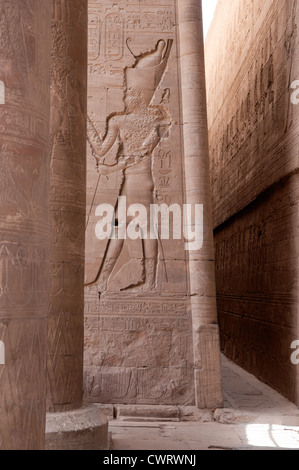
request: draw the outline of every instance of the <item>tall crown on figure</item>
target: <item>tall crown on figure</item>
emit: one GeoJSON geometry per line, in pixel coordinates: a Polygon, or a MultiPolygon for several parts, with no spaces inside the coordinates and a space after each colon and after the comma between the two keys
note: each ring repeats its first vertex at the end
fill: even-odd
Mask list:
{"type": "Polygon", "coordinates": [[[142,93],[145,103],[149,105],[153,97],[155,92],[161,81],[165,71],[169,58],[173,40],[169,40],[166,42],[163,40],[159,40],[154,50],[145,54],[143,54],[136,59],[136,63],[131,67],[128,67],[125,72],[126,82],[127,89],[132,88],[136,89],[142,93]]]}

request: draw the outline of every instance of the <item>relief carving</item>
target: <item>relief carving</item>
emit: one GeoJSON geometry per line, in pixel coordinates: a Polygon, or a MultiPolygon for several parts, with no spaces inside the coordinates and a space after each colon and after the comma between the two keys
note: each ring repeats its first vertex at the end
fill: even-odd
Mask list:
{"type": "MultiPolygon", "coordinates": [[[[45,0],[35,2],[31,0],[21,1],[0,1],[0,80],[5,86],[5,97],[0,91],[0,157],[1,161],[0,180],[0,338],[5,343],[6,363],[0,374],[0,448],[8,450],[40,450],[44,448],[45,423],[45,374],[47,317],[49,284],[48,279],[49,253],[49,205],[48,200],[49,164],[49,58],[47,26],[50,20],[49,2],[45,0]]],[[[0,343],[0,364],[1,360],[1,347],[0,343]]]]}
{"type": "MultiPolygon", "coordinates": [[[[171,116],[165,104],[167,100],[163,99],[160,105],[151,104],[154,95],[163,78],[167,65],[172,45],[172,41],[159,40],[154,49],[138,56],[133,66],[124,69],[126,87],[124,97],[125,112],[112,114],[107,120],[107,128],[103,139],[100,134],[95,135],[95,126],[91,124],[89,132],[89,142],[98,166],[99,176],[109,181],[110,175],[117,173],[121,176],[119,195],[127,198],[127,206],[134,204],[143,204],[149,213],[150,205],[154,203],[154,189],[155,183],[152,170],[153,164],[153,152],[162,140],[168,138],[172,122],[171,116]]],[[[104,254],[102,263],[96,275],[89,279],[88,285],[97,283],[100,293],[121,291],[129,288],[136,287],[134,293],[153,292],[155,288],[158,253],[158,240],[151,240],[148,232],[147,239],[133,241],[127,239],[126,244],[129,254],[129,259],[115,269],[124,247],[124,240],[109,240],[104,254]]],[[[115,208],[116,215],[115,232],[119,232],[117,202],[115,208]]],[[[169,96],[169,91],[165,90],[163,96],[169,96]]],[[[128,225],[133,218],[127,218],[128,225]]]]}
{"type": "MultiPolygon", "coordinates": [[[[84,259],[85,197],[86,106],[87,36],[87,2],[83,0],[54,0],[53,5],[53,12],[51,24],[51,81],[50,158],[50,201],[51,223],[50,264],[50,305],[48,319],[48,350],[47,373],[48,381],[47,412],[64,412],[80,407],[82,403],[82,357],[81,350],[83,337],[82,316],[83,307],[84,259]]],[[[99,19],[89,33],[99,45],[99,19]]],[[[92,53],[98,54],[95,46],[92,53]]]]}
{"type": "Polygon", "coordinates": [[[0,242],[0,298],[4,303],[7,308],[13,308],[17,306],[25,307],[29,305],[35,295],[38,296],[37,292],[43,292],[43,284],[47,275],[47,267],[43,255],[37,253],[37,250],[30,251],[20,244],[11,244],[0,242]],[[18,291],[18,296],[15,295],[18,291]]]}
{"type": "Polygon", "coordinates": [[[90,11],[89,17],[88,40],[88,46],[89,56],[90,60],[94,60],[97,59],[100,53],[101,31],[101,23],[98,15],[96,11],[93,15],[90,11]]]}
{"type": "Polygon", "coordinates": [[[158,11],[155,9],[142,9],[142,11],[137,12],[135,11],[128,14],[126,25],[128,31],[158,31],[163,33],[172,31],[174,26],[173,13],[172,9],[159,9],[158,11]]]}
{"type": "Polygon", "coordinates": [[[122,58],[123,52],[123,41],[124,21],[121,15],[116,13],[112,13],[106,16],[105,23],[105,36],[106,42],[105,47],[106,57],[111,60],[118,60],[122,58]]]}
{"type": "Polygon", "coordinates": [[[6,104],[5,103],[5,87],[4,82],[0,80],[0,105],[6,104]]]}
{"type": "Polygon", "coordinates": [[[1,205],[0,212],[1,215],[7,211],[11,214],[17,215],[18,214],[28,215],[29,211],[29,204],[27,199],[25,196],[23,188],[21,189],[19,184],[15,181],[16,171],[12,167],[12,162],[13,152],[9,149],[8,145],[2,145],[0,148],[1,158],[1,162],[0,185],[1,185],[0,202],[1,205]]]}
{"type": "MultiPolygon", "coordinates": [[[[21,12],[21,8],[12,4],[9,2],[1,2],[0,9],[0,78],[4,78],[6,83],[10,83],[10,87],[24,91],[24,81],[28,76],[28,61],[26,37],[27,28],[25,27],[21,12]],[[17,24],[22,26],[13,30],[12,25],[17,24]],[[17,68],[18,73],[15,73],[17,68]]],[[[29,10],[27,15],[30,15],[29,10]]]]}
{"type": "MultiPolygon", "coordinates": [[[[89,10],[89,62],[87,187],[85,321],[85,382],[86,394],[91,401],[106,403],[171,404],[194,404],[193,365],[191,327],[191,316],[187,293],[188,270],[185,261],[184,240],[140,239],[132,240],[128,232],[134,225],[139,234],[148,235],[144,224],[125,216],[124,203],[117,196],[126,196],[126,210],[133,204],[143,204],[142,216],[148,215],[149,204],[182,204],[184,199],[184,159],[180,97],[180,64],[176,24],[177,4],[174,0],[101,0],[91,0],[89,10]],[[95,230],[106,217],[95,210],[104,203],[110,204],[111,214],[115,208],[115,239],[109,241],[96,236],[95,230]],[[117,240],[123,230],[127,232],[126,240],[117,240]]],[[[162,214],[158,214],[159,231],[163,226],[162,214]]],[[[170,214],[170,231],[173,224],[170,214]]]]}

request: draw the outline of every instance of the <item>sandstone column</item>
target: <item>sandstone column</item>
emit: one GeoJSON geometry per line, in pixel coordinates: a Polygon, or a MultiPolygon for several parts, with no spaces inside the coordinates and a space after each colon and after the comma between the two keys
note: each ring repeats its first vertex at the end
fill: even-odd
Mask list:
{"type": "Polygon", "coordinates": [[[51,449],[99,449],[106,446],[107,438],[107,424],[94,406],[83,408],[83,333],[84,284],[85,191],[86,181],[86,111],[87,87],[87,0],[52,0],[51,96],[51,276],[50,307],[48,327],[48,404],[46,448],[51,449]]]}
{"type": "Polygon", "coordinates": [[[201,2],[197,0],[178,0],[179,35],[182,100],[184,150],[185,160],[185,178],[186,204],[203,204],[204,212],[204,240],[202,248],[197,251],[189,251],[189,264],[190,286],[193,332],[196,402],[199,408],[214,408],[222,405],[222,396],[219,336],[217,321],[215,281],[214,272],[214,256],[210,191],[208,142],[203,40],[201,2]]]}
{"type": "Polygon", "coordinates": [[[51,290],[48,335],[48,411],[67,411],[81,406],[83,396],[82,379],[83,367],[82,363],[83,349],[83,310],[84,300],[83,295],[84,255],[85,207],[85,156],[86,138],[85,127],[86,105],[86,77],[87,73],[86,52],[86,1],[78,0],[67,1],[53,0],[52,21],[51,82],[51,237],[51,290]]]}
{"type": "Polygon", "coordinates": [[[2,346],[2,358],[0,368],[0,450],[38,450],[44,448],[46,372],[46,348],[49,281],[48,277],[49,261],[49,108],[49,80],[50,34],[48,26],[50,21],[48,1],[24,2],[17,0],[2,0],[0,4],[0,80],[2,89],[0,103],[0,287],[0,338],[2,346]]]}

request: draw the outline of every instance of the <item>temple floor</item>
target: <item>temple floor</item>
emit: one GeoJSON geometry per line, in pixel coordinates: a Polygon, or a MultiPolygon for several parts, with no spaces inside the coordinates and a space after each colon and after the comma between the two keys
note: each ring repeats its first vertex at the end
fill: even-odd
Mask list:
{"type": "Polygon", "coordinates": [[[269,387],[233,363],[224,356],[222,357],[224,408],[220,410],[202,412],[198,417],[199,421],[191,421],[187,422],[142,420],[134,421],[127,417],[120,418],[110,421],[109,429],[110,433],[110,450],[230,450],[299,449],[299,411],[296,406],[269,387]]]}

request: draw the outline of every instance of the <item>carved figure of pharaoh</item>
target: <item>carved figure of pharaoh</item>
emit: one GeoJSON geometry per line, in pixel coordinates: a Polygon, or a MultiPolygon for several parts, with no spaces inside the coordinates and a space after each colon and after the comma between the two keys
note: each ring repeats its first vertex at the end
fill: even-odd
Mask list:
{"type": "MultiPolygon", "coordinates": [[[[125,109],[123,113],[113,115],[108,119],[106,133],[103,139],[96,143],[89,140],[94,155],[98,163],[98,172],[108,178],[111,173],[119,172],[123,175],[119,195],[126,196],[127,207],[134,204],[141,204],[147,209],[148,217],[150,213],[150,205],[154,203],[154,186],[152,154],[154,150],[163,138],[168,138],[171,122],[171,117],[163,101],[158,105],[150,104],[157,88],[160,84],[168,62],[172,41],[159,40],[154,50],[136,57],[136,61],[134,65],[125,69],[125,81],[126,85],[124,99],[125,109]]],[[[109,240],[103,261],[99,270],[97,278],[99,293],[105,293],[109,282],[109,291],[115,292],[127,289],[135,293],[155,292],[158,251],[158,241],[149,235],[150,229],[148,225],[148,232],[142,236],[139,244],[132,241],[127,240],[130,257],[129,261],[123,264],[111,280],[111,275],[124,246],[124,239],[118,239],[117,233],[121,228],[118,224],[118,208],[116,203],[116,221],[115,225],[116,235],[115,239],[109,240]]],[[[132,217],[126,217],[126,225],[132,221],[132,217]]],[[[166,89],[164,96],[170,91],[166,89]]]]}

